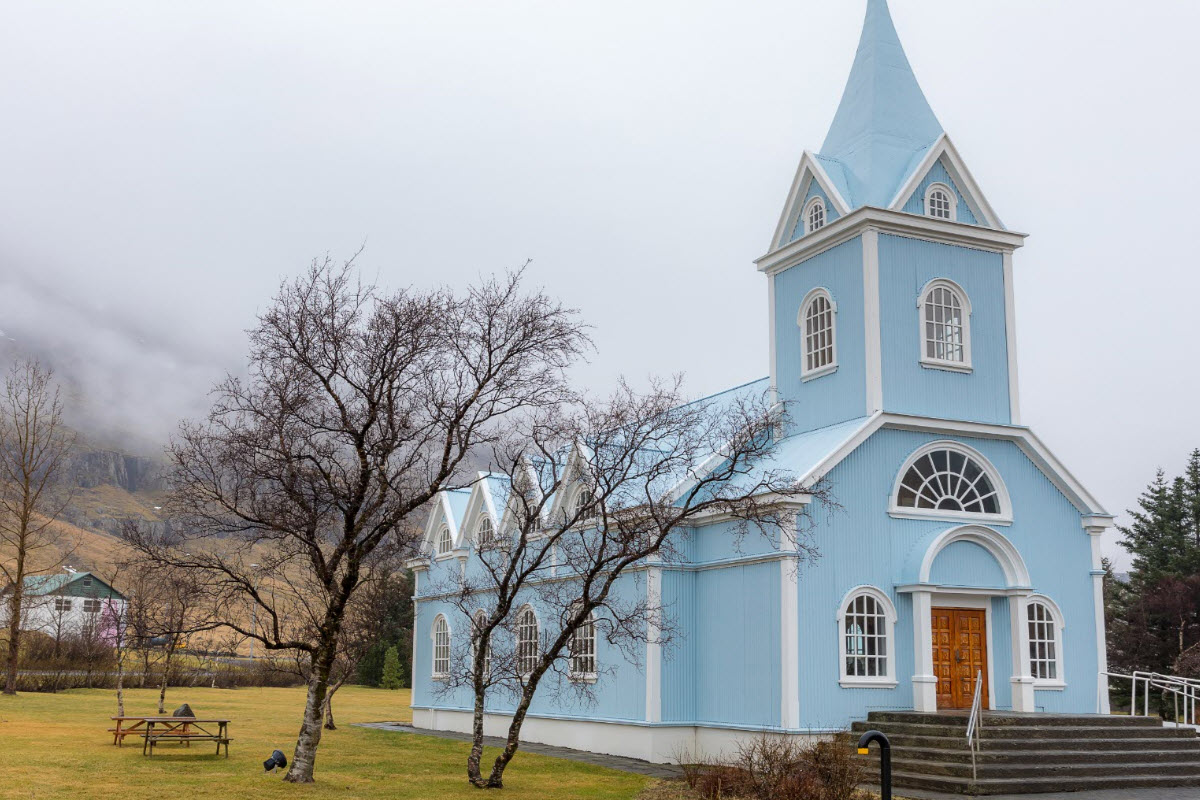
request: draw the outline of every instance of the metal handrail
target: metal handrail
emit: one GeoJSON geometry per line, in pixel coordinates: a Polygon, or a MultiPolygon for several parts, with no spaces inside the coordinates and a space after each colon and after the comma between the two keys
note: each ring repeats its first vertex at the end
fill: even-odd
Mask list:
{"type": "MultiPolygon", "coordinates": [[[[1169,675],[1148,671],[1135,671],[1131,674],[1114,673],[1101,671],[1099,678],[1113,678],[1131,681],[1131,702],[1130,715],[1137,715],[1140,689],[1142,708],[1142,716],[1150,716],[1150,693],[1152,689],[1171,695],[1175,706],[1175,723],[1180,724],[1180,700],[1183,700],[1182,724],[1196,725],[1196,704],[1200,699],[1200,679],[1169,675]]],[[[1097,714],[1102,711],[1102,694],[1107,688],[1108,682],[1098,680],[1097,691],[1097,714]]]]}
{"type": "Polygon", "coordinates": [[[982,671],[980,668],[977,673],[971,710],[968,720],[966,735],[968,746],[971,751],[973,782],[977,782],[977,766],[976,761],[982,730],[982,671]]]}

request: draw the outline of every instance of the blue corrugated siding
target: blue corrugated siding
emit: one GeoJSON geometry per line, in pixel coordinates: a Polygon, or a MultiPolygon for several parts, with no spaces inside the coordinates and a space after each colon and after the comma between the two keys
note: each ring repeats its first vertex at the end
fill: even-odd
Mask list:
{"type": "Polygon", "coordinates": [[[663,722],[690,722],[696,719],[695,679],[697,635],[697,599],[696,594],[697,572],[664,571],[662,578],[662,595],[666,614],[677,633],[663,652],[661,701],[663,722]]]}
{"type": "Polygon", "coordinates": [[[861,416],[865,413],[865,367],[861,238],[856,237],[775,276],[776,376],[781,398],[790,404],[791,413],[799,429],[810,430],[861,416]],[[805,382],[801,380],[803,347],[802,332],[797,319],[802,301],[809,291],[818,287],[827,288],[836,304],[836,345],[838,368],[836,372],[805,382]]]}
{"type": "Polygon", "coordinates": [[[1003,259],[1000,254],[890,235],[879,235],[882,362],[885,410],[942,418],[998,423],[1010,423],[1003,259]],[[917,297],[927,283],[936,278],[950,279],[964,288],[972,306],[971,323],[972,373],[965,374],[926,368],[920,364],[922,340],[917,297]]]}
{"type": "Polygon", "coordinates": [[[1012,686],[1010,680],[1013,672],[1011,636],[1012,636],[1008,597],[993,597],[991,601],[992,618],[990,632],[990,645],[992,649],[992,665],[995,673],[989,687],[995,707],[1000,710],[1012,710],[1012,686]]]}
{"type": "Polygon", "coordinates": [[[776,726],[780,724],[781,699],[780,656],[780,568],[777,561],[759,564],[698,572],[696,580],[696,620],[694,660],[696,717],[698,721],[744,725],[776,726]]]}
{"type": "Polygon", "coordinates": [[[988,588],[1003,588],[1007,585],[1003,569],[990,552],[973,542],[959,541],[951,544],[942,550],[935,559],[931,569],[930,582],[938,585],[988,588]]]}
{"type": "MultiPolygon", "coordinates": [[[[829,478],[841,509],[830,516],[816,508],[815,541],[822,555],[816,563],[805,566],[800,574],[801,718],[803,727],[841,727],[875,709],[912,707],[913,634],[909,596],[894,592],[902,571],[920,541],[929,534],[958,526],[958,522],[893,519],[885,513],[896,472],[912,451],[934,439],[953,438],[979,450],[996,466],[1005,482],[1014,506],[1014,524],[995,528],[1012,541],[1027,562],[1034,590],[1055,599],[1066,617],[1066,692],[1037,691],[1037,702],[1049,709],[1080,712],[1094,711],[1097,663],[1092,602],[1090,541],[1081,526],[1079,513],[1012,442],[926,434],[886,429],[875,434],[830,473],[829,478]],[[839,648],[836,619],[837,607],[849,589],[861,584],[874,585],[889,595],[897,606],[896,647],[898,686],[894,689],[843,689],[838,686],[839,648]]],[[[1006,599],[1002,610],[993,604],[992,636],[993,686],[999,706],[1010,706],[1011,645],[1006,599]]],[[[951,558],[938,568],[950,583],[965,583],[949,572],[957,560],[990,586],[995,578],[969,551],[946,549],[951,558]]]]}
{"type": "Polygon", "coordinates": [[[902,210],[908,213],[920,215],[925,215],[924,201],[926,192],[932,183],[941,183],[947,185],[954,193],[957,199],[957,221],[970,224],[979,224],[978,220],[972,211],[965,197],[947,170],[943,159],[939,159],[931,168],[905,204],[902,210]]]}

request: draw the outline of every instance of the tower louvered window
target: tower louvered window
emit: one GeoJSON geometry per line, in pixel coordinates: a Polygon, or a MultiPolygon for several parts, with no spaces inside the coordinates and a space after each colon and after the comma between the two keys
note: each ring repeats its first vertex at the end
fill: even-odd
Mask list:
{"type": "Polygon", "coordinates": [[[836,362],[835,319],[835,308],[829,295],[823,290],[819,290],[806,303],[802,312],[802,321],[804,336],[803,374],[815,373],[834,366],[836,362]]]}
{"type": "Polygon", "coordinates": [[[806,232],[810,233],[814,232],[824,226],[826,221],[826,210],[824,202],[820,198],[816,198],[810,202],[807,209],[806,216],[806,232]]]}
{"type": "Polygon", "coordinates": [[[966,364],[969,360],[966,322],[963,300],[954,289],[946,285],[935,285],[927,293],[924,299],[924,360],[954,364],[966,364]]]}

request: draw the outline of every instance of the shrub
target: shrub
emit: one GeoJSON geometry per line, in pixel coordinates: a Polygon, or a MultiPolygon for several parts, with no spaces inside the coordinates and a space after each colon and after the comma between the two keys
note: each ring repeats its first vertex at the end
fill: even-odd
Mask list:
{"type": "Polygon", "coordinates": [[[854,800],[862,795],[856,788],[863,778],[864,768],[854,757],[852,748],[846,743],[836,740],[822,740],[804,743],[790,737],[763,734],[740,744],[730,760],[702,762],[681,751],[675,758],[683,765],[685,782],[703,800],[720,800],[724,798],[744,798],[748,800],[854,800]]]}
{"type": "Polygon", "coordinates": [[[384,662],[383,672],[380,684],[384,689],[397,689],[402,688],[404,682],[402,669],[399,655],[397,647],[393,646],[386,651],[384,662]]]}

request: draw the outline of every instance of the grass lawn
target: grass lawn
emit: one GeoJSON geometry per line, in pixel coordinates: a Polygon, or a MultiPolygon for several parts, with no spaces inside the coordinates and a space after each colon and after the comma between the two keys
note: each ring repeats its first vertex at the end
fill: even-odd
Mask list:
{"type": "MultiPolygon", "coordinates": [[[[304,703],[303,689],[235,689],[171,688],[167,696],[168,711],[187,701],[199,716],[230,718],[230,759],[213,756],[213,747],[201,742],[186,750],[175,744],[162,744],[151,759],[141,755],[141,739],[127,738],[123,748],[114,747],[105,731],[116,708],[113,690],[75,690],[54,695],[27,693],[13,697],[0,696],[0,799],[38,800],[113,797],[179,797],[220,800],[251,798],[500,798],[552,800],[559,798],[633,799],[644,786],[647,778],[520,752],[506,771],[506,789],[485,794],[465,784],[465,761],[469,747],[466,743],[351,727],[352,722],[410,720],[409,692],[345,687],[335,697],[336,731],[325,731],[318,753],[315,785],[296,786],[264,773],[262,763],[276,747],[291,757],[304,703]]],[[[147,689],[126,692],[126,714],[155,714],[157,693],[147,689]]]]}

